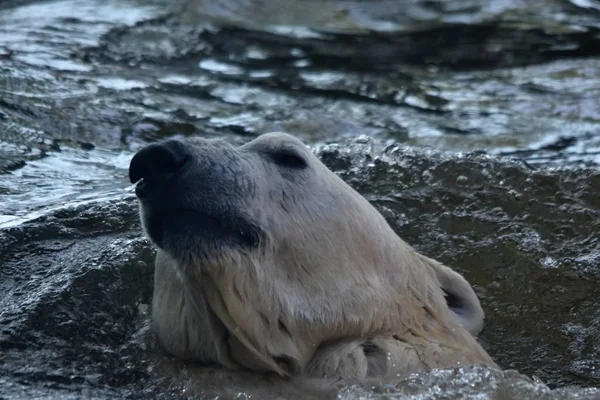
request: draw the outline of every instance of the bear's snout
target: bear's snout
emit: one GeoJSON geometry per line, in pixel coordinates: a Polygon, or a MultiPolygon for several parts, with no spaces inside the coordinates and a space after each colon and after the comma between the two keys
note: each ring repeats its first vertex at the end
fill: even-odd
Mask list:
{"type": "Polygon", "coordinates": [[[132,183],[137,183],[135,191],[139,201],[142,224],[150,239],[160,247],[171,254],[202,254],[206,256],[214,246],[226,247],[243,246],[250,248],[258,245],[261,233],[259,227],[250,220],[243,203],[252,193],[253,182],[244,174],[250,164],[244,164],[239,152],[224,142],[201,139],[168,140],[146,146],[135,154],[130,163],[129,178],[132,183]]]}
{"type": "Polygon", "coordinates": [[[160,190],[168,181],[181,172],[191,155],[187,146],[176,140],[169,140],[159,143],[150,145],[144,148],[134,155],[130,163],[129,172],[129,178],[132,184],[141,181],[136,187],[136,195],[140,198],[144,198],[156,190],[160,190]]]}

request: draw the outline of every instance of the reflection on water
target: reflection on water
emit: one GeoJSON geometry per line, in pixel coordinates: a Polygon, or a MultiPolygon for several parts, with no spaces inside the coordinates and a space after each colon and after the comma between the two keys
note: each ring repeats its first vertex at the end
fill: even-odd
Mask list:
{"type": "Polygon", "coordinates": [[[115,26],[130,25],[154,15],[158,8],[137,2],[117,1],[95,2],[75,0],[33,3],[19,7],[0,9],[0,160],[0,172],[4,169],[13,172],[0,174],[0,227],[13,226],[62,207],[128,196],[131,189],[126,177],[131,152],[124,149],[109,150],[100,148],[84,150],[81,145],[96,143],[99,136],[114,136],[115,125],[94,131],[93,123],[72,113],[65,106],[85,99],[92,103],[101,90],[130,90],[144,86],[142,82],[115,76],[94,76],[94,66],[71,57],[71,52],[80,46],[98,45],[101,36],[115,26]],[[60,144],[54,143],[56,139],[63,140],[60,144]],[[61,74],[74,74],[67,78],[61,74]],[[80,74],[89,73],[88,78],[80,74]]]}
{"type": "Polygon", "coordinates": [[[14,226],[66,206],[76,206],[90,202],[120,199],[133,195],[133,190],[127,177],[127,169],[132,155],[128,152],[117,153],[100,150],[91,151],[68,149],[61,151],[60,156],[52,156],[30,161],[23,167],[14,171],[11,175],[0,175],[0,201],[2,205],[0,212],[0,227],[14,226]]]}
{"type": "Polygon", "coordinates": [[[600,22],[593,15],[600,7],[595,2],[576,0],[534,2],[507,0],[431,1],[415,0],[306,0],[301,2],[290,0],[175,0],[173,8],[195,21],[201,18],[224,24],[234,25],[257,29],[264,29],[279,33],[294,34],[294,30],[306,32],[306,27],[324,31],[352,33],[414,31],[425,30],[440,24],[476,24],[496,19],[504,19],[508,21],[519,21],[520,17],[526,16],[527,22],[533,26],[538,25],[565,32],[577,30],[577,25],[600,26],[600,22]],[[573,26],[565,25],[565,12],[569,12],[569,20],[573,26]]]}
{"type": "Polygon", "coordinates": [[[89,200],[124,195],[127,161],[137,148],[164,137],[195,135],[226,138],[238,144],[267,131],[284,130],[314,144],[364,134],[389,141],[455,151],[481,149],[551,166],[596,166],[600,164],[600,95],[598,58],[580,56],[600,49],[592,6],[569,1],[536,3],[493,1],[445,2],[372,0],[301,2],[284,0],[155,1],[66,0],[5,4],[0,13],[0,227],[33,218],[47,210],[89,200]],[[223,30],[197,21],[200,15],[235,26],[223,30]],[[177,13],[177,17],[162,18],[167,9],[177,13]],[[246,31],[249,26],[261,31],[246,31]]]}

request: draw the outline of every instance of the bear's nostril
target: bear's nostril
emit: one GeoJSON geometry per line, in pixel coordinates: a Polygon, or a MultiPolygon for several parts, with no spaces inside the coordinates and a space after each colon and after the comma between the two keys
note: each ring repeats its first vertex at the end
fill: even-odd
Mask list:
{"type": "Polygon", "coordinates": [[[134,155],[130,163],[129,172],[129,178],[131,183],[135,183],[140,181],[141,186],[145,186],[146,192],[150,186],[166,180],[181,169],[188,159],[190,154],[186,146],[181,142],[174,140],[169,140],[164,142],[147,146],[134,155]]]}

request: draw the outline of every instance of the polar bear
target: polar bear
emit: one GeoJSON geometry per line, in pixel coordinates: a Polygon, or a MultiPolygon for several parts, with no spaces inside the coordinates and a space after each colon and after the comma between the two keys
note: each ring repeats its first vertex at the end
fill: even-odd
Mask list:
{"type": "Polygon", "coordinates": [[[181,359],[259,372],[272,372],[284,377],[298,376],[359,380],[396,378],[423,370],[471,364],[497,365],[475,339],[483,325],[484,313],[470,284],[457,272],[415,251],[394,232],[380,213],[362,196],[326,167],[301,141],[285,133],[266,133],[237,148],[224,141],[193,138],[165,141],[142,148],[131,160],[129,175],[139,201],[141,223],[148,237],[157,247],[152,318],[159,340],[168,352],[181,359]]]}

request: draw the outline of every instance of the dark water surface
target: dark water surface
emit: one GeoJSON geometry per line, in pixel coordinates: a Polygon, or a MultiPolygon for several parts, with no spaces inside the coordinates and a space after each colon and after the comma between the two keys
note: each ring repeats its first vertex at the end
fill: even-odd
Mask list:
{"type": "MultiPolygon", "coordinates": [[[[364,135],[374,139],[323,147],[325,160],[379,208],[401,236],[418,249],[465,273],[477,288],[489,319],[481,337],[501,366],[536,376],[552,386],[600,387],[600,316],[598,312],[600,245],[600,2],[593,0],[493,1],[376,1],[206,0],[166,2],[134,0],[106,1],[95,0],[27,1],[0,0],[0,289],[0,373],[17,380],[80,386],[103,398],[123,396],[119,388],[134,384],[111,379],[111,367],[124,376],[123,364],[111,353],[140,342],[130,337],[144,325],[149,284],[128,282],[138,273],[149,280],[152,251],[139,232],[133,205],[133,191],[126,177],[129,160],[138,148],[160,138],[199,135],[242,143],[262,133],[277,130],[293,133],[313,146],[364,135]],[[82,373],[74,352],[61,347],[70,340],[83,341],[78,351],[90,352],[89,371],[82,373]],[[366,142],[395,153],[384,164],[373,164],[366,142]],[[90,290],[109,293],[98,314],[85,306],[90,290]],[[33,364],[26,360],[49,346],[59,359],[47,354],[33,364]],[[103,324],[104,336],[93,337],[82,326],[103,324]],[[462,154],[479,148],[506,158],[492,159],[481,153],[462,154]],[[113,287],[89,282],[108,278],[113,287]],[[56,375],[47,373],[65,360],[56,375]],[[449,151],[447,155],[413,147],[449,151]]],[[[476,387],[482,395],[502,378],[483,370],[452,377],[436,375],[398,390],[415,398],[428,398],[424,388],[454,382],[443,390],[453,399],[476,387]],[[473,385],[484,376],[486,384],[473,385]]],[[[145,369],[157,364],[132,351],[132,371],[154,383],[145,369]]],[[[539,398],[547,388],[518,382],[520,398],[539,398]]],[[[348,392],[345,398],[371,398],[361,392],[348,392]]],[[[143,396],[134,385],[126,389],[143,396]]],[[[564,398],[556,392],[546,398],[564,398]]]]}
{"type": "MultiPolygon", "coordinates": [[[[420,146],[456,151],[484,148],[491,153],[510,155],[553,166],[598,165],[600,148],[600,86],[599,82],[600,22],[596,2],[583,9],[567,1],[536,2],[536,7],[506,1],[445,3],[410,1],[407,6],[390,8],[391,1],[356,2],[309,1],[295,23],[318,24],[328,6],[347,7],[349,15],[371,17],[360,23],[374,29],[384,26],[381,17],[401,21],[402,31],[336,34],[299,28],[272,28],[258,32],[235,26],[223,29],[183,24],[194,14],[183,13],[187,18],[164,18],[165,4],[140,1],[68,1],[0,2],[0,171],[15,171],[0,177],[0,225],[19,223],[66,202],[74,204],[97,198],[113,198],[128,186],[123,177],[131,153],[147,142],[168,136],[198,134],[244,140],[266,131],[285,130],[313,143],[363,134],[420,146]]],[[[262,14],[260,4],[287,4],[233,0],[230,7],[207,7],[214,15],[234,10],[240,15],[276,19],[278,13],[262,14]]],[[[283,11],[289,20],[295,14],[283,11]]]]}

